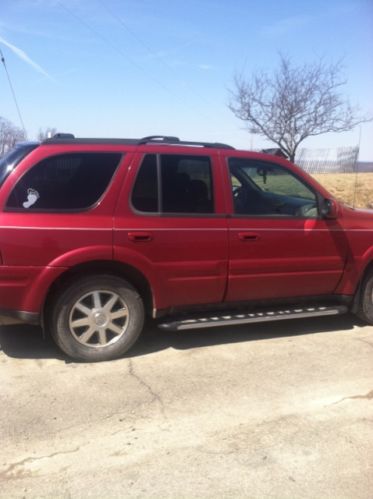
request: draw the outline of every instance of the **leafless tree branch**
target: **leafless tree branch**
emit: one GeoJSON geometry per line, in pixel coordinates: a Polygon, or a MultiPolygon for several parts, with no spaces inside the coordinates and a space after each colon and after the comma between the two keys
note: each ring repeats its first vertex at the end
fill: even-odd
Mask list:
{"type": "Polygon", "coordinates": [[[25,133],[22,129],[15,126],[8,120],[0,116],[0,157],[4,155],[8,150],[12,149],[17,142],[21,141],[26,139],[25,133]]]}
{"type": "Polygon", "coordinates": [[[364,122],[371,121],[372,117],[361,115],[358,109],[352,107],[348,101],[341,96],[340,89],[347,83],[342,74],[342,66],[341,61],[328,65],[321,60],[317,63],[294,66],[288,57],[280,55],[280,63],[278,68],[273,74],[261,73],[254,74],[250,79],[246,79],[242,74],[235,76],[229,107],[236,117],[247,123],[250,133],[262,135],[275,144],[293,161],[298,147],[306,138],[331,132],[342,132],[351,130],[359,124],[364,122]]]}

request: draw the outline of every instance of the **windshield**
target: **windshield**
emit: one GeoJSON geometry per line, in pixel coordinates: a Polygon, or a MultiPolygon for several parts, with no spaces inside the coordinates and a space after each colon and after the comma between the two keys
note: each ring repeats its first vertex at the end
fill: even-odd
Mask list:
{"type": "Polygon", "coordinates": [[[34,149],[38,146],[38,143],[21,143],[16,145],[13,149],[0,159],[0,187],[7,177],[14,169],[21,160],[34,149]]]}

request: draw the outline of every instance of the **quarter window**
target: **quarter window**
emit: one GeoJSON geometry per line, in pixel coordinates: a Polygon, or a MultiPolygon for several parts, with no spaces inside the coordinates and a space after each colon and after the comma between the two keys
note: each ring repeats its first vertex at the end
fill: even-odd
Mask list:
{"type": "Polygon", "coordinates": [[[89,208],[99,200],[105,191],[120,161],[122,155],[118,153],[73,153],[49,157],[43,160],[34,166],[19,180],[7,201],[7,208],[25,211],[58,211],[81,210],[89,208]]]}
{"type": "Polygon", "coordinates": [[[234,210],[236,214],[260,216],[294,216],[312,218],[318,217],[317,197],[315,193],[305,184],[290,172],[276,164],[240,158],[230,158],[229,162],[234,210]]]}

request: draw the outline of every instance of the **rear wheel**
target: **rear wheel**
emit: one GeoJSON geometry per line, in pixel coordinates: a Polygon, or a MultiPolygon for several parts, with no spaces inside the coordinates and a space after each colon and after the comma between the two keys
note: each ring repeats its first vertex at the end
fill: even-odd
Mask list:
{"type": "Polygon", "coordinates": [[[144,322],[144,308],[142,299],[135,289],[126,281],[117,277],[108,275],[100,275],[81,278],[73,282],[60,294],[55,303],[52,314],[52,335],[56,343],[66,354],[75,359],[87,361],[98,361],[109,360],[120,356],[130,349],[141,333],[144,322]]]}
{"type": "Polygon", "coordinates": [[[361,293],[361,297],[359,313],[358,315],[364,320],[373,325],[373,271],[370,271],[365,278],[362,286],[361,293]]]}

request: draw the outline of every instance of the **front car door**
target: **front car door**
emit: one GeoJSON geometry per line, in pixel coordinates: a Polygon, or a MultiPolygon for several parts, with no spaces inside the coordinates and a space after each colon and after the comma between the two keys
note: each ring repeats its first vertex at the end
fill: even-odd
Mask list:
{"type": "Polygon", "coordinates": [[[243,154],[237,153],[226,159],[227,184],[229,188],[227,195],[231,203],[231,216],[229,220],[229,280],[226,301],[279,299],[283,298],[328,295],[334,292],[342,275],[346,259],[347,250],[341,239],[337,221],[324,219],[320,216],[319,197],[315,189],[293,171],[285,166],[271,160],[265,161],[259,157],[247,157],[243,154]]]}

